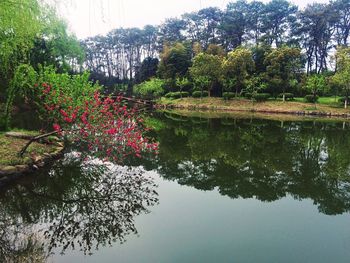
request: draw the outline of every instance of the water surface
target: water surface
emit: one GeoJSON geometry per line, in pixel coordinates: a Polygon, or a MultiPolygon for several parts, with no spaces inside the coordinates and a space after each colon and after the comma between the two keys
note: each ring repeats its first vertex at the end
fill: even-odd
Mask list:
{"type": "Polygon", "coordinates": [[[34,255],[39,258],[51,249],[53,254],[49,257],[48,262],[348,262],[350,255],[350,172],[350,150],[349,125],[341,122],[327,121],[277,121],[248,118],[222,118],[186,117],[170,113],[156,114],[148,120],[157,129],[152,134],[160,143],[160,155],[131,160],[128,164],[134,168],[110,166],[111,170],[102,169],[99,162],[94,161],[83,164],[67,154],[65,159],[44,171],[2,190],[0,197],[0,255],[34,255]]]}

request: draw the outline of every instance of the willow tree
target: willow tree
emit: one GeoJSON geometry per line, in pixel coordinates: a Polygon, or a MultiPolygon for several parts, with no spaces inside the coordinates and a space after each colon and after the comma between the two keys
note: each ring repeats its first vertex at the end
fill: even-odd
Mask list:
{"type": "Polygon", "coordinates": [[[40,15],[40,7],[37,0],[32,0],[10,1],[4,0],[0,2],[0,70],[0,84],[1,96],[7,87],[15,69],[20,63],[26,62],[29,60],[28,55],[29,51],[33,46],[35,38],[42,28],[42,23],[38,18],[40,15]]]}

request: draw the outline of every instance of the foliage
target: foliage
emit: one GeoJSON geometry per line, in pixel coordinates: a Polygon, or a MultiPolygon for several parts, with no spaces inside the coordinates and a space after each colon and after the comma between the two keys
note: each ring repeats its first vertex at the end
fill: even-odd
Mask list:
{"type": "Polygon", "coordinates": [[[320,96],[314,95],[306,95],[305,98],[306,101],[310,103],[316,103],[318,101],[319,97],[320,96]]]}
{"type": "Polygon", "coordinates": [[[160,79],[157,78],[153,78],[149,80],[135,86],[134,87],[134,93],[139,96],[146,99],[150,99],[159,98],[164,92],[164,87],[163,89],[164,83],[164,81],[160,79]]]}
{"type": "Polygon", "coordinates": [[[194,57],[192,66],[189,70],[192,77],[202,90],[205,88],[207,88],[209,96],[214,83],[218,81],[220,77],[221,71],[221,61],[222,61],[221,57],[205,53],[201,53],[194,57]]]}
{"type": "Polygon", "coordinates": [[[28,99],[33,99],[33,86],[37,79],[37,74],[31,66],[26,64],[22,64],[17,67],[14,74],[13,78],[10,83],[10,86],[7,91],[7,97],[5,110],[3,118],[3,127],[0,127],[6,130],[10,127],[11,115],[13,105],[16,99],[24,99],[28,102],[28,99]]]}
{"type": "Polygon", "coordinates": [[[147,57],[142,62],[139,69],[138,67],[135,74],[135,79],[136,83],[141,83],[145,81],[149,80],[153,77],[155,77],[157,72],[159,61],[157,58],[147,57]]]}
{"type": "Polygon", "coordinates": [[[68,94],[63,93],[63,90],[55,88],[49,84],[44,83],[36,87],[36,91],[41,99],[43,107],[48,110],[44,114],[47,121],[53,123],[53,128],[57,131],[59,135],[63,136],[70,141],[74,142],[87,151],[82,151],[87,155],[110,161],[119,163],[123,161],[126,156],[133,155],[140,157],[141,152],[148,151],[154,151],[158,148],[156,143],[152,143],[143,135],[144,131],[143,120],[135,115],[134,111],[127,108],[121,101],[121,97],[114,99],[108,97],[103,99],[98,91],[94,92],[93,96],[89,97],[82,97],[81,104],[77,104],[68,94]]]}
{"type": "Polygon", "coordinates": [[[0,25],[0,62],[1,60],[0,69],[1,78],[7,77],[16,66],[22,62],[27,61],[28,52],[33,46],[35,38],[42,28],[42,22],[39,18],[41,14],[38,1],[34,0],[22,0],[17,3],[13,3],[9,1],[0,1],[0,18],[1,16],[0,25]]]}
{"type": "Polygon", "coordinates": [[[58,72],[78,72],[81,70],[81,66],[84,60],[84,52],[79,42],[76,37],[68,32],[67,25],[64,21],[60,19],[53,9],[42,7],[42,15],[41,20],[43,24],[41,32],[35,38],[33,47],[30,51],[30,63],[37,71],[41,65],[49,66],[50,65],[55,67],[58,72]]]}
{"type": "Polygon", "coordinates": [[[245,48],[240,47],[228,53],[227,58],[224,59],[222,63],[222,68],[221,77],[226,91],[230,91],[234,88],[237,95],[245,87],[245,83],[249,75],[254,69],[254,63],[251,51],[245,48]]]}
{"type": "Polygon", "coordinates": [[[342,48],[337,51],[336,57],[337,59],[337,70],[336,74],[332,77],[332,82],[336,83],[337,86],[341,88],[341,92],[345,97],[345,101],[344,106],[346,109],[349,101],[350,91],[350,48],[342,48]]]}
{"type": "Polygon", "coordinates": [[[176,84],[179,88],[180,92],[182,92],[184,88],[190,86],[191,84],[191,83],[188,78],[185,77],[181,78],[177,77],[176,80],[176,84]]]}
{"type": "Polygon", "coordinates": [[[267,66],[266,71],[270,85],[276,88],[279,93],[286,93],[289,89],[291,85],[291,81],[296,78],[299,73],[302,72],[301,50],[298,48],[284,46],[279,48],[274,49],[266,56],[264,64],[267,66]]]}
{"type": "Polygon", "coordinates": [[[192,97],[197,98],[208,97],[208,95],[209,95],[207,91],[195,91],[192,93],[192,97]]]}
{"type": "Polygon", "coordinates": [[[244,91],[244,96],[247,98],[252,98],[257,94],[260,92],[265,90],[266,88],[266,84],[260,76],[252,76],[247,82],[246,88],[244,91]]]}
{"type": "Polygon", "coordinates": [[[292,93],[282,93],[278,95],[279,98],[283,98],[284,95],[285,100],[293,100],[294,98],[294,94],[292,93]]]}
{"type": "Polygon", "coordinates": [[[224,100],[229,100],[235,97],[237,95],[235,93],[231,92],[223,92],[223,96],[224,100]]]}
{"type": "Polygon", "coordinates": [[[189,97],[189,92],[170,92],[164,95],[166,96],[164,97],[174,99],[189,97]]]}
{"type": "Polygon", "coordinates": [[[253,94],[252,97],[252,98],[258,102],[260,102],[268,100],[271,96],[271,94],[267,93],[255,93],[257,94],[253,94]]]}
{"type": "Polygon", "coordinates": [[[184,77],[187,73],[188,69],[191,64],[191,58],[189,49],[184,45],[180,43],[176,43],[174,46],[164,45],[163,51],[160,55],[160,61],[158,69],[158,72],[161,77],[165,79],[174,79],[177,77],[184,77]]]}
{"type": "Polygon", "coordinates": [[[324,94],[327,91],[328,87],[325,77],[322,75],[312,75],[307,78],[307,79],[305,87],[307,91],[311,93],[314,97],[313,101],[315,102],[317,101],[316,96],[320,94],[320,93],[324,94]]]}

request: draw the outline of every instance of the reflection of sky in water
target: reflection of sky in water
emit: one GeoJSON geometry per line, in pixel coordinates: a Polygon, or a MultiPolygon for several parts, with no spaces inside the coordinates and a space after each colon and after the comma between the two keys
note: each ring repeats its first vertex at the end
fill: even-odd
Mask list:
{"type": "Polygon", "coordinates": [[[182,186],[172,181],[163,181],[155,172],[150,172],[156,179],[159,189],[160,204],[152,208],[150,214],[137,217],[135,225],[140,230],[138,236],[132,236],[121,246],[115,245],[111,248],[102,248],[91,257],[83,257],[77,252],[70,252],[64,257],[55,257],[55,262],[66,262],[70,260],[77,262],[106,262],[341,262],[348,262],[350,242],[349,214],[332,217],[320,214],[311,200],[297,201],[291,195],[274,202],[265,203],[253,198],[247,199],[240,198],[232,200],[219,194],[216,190],[212,191],[202,191],[186,186],[182,186]]]}
{"type": "Polygon", "coordinates": [[[283,127],[278,122],[258,120],[231,120],[232,125],[223,125],[219,119],[209,120],[198,124],[184,117],[171,119],[161,117],[155,121],[163,122],[160,130],[155,135],[160,142],[160,154],[156,157],[147,157],[143,160],[130,160],[136,166],[130,171],[127,166],[117,166],[94,159],[88,159],[81,165],[77,152],[66,154],[66,158],[57,164],[47,173],[43,172],[30,180],[21,182],[6,193],[0,200],[5,212],[17,219],[23,227],[28,227],[28,232],[38,232],[42,241],[43,235],[38,229],[47,228],[63,219],[66,224],[64,229],[53,236],[58,247],[50,260],[56,262],[348,262],[350,254],[350,230],[349,226],[350,190],[349,166],[350,142],[347,130],[343,130],[341,123],[284,122],[283,127]],[[74,251],[68,246],[64,256],[58,255],[62,250],[61,237],[68,232],[67,227],[79,223],[82,231],[74,230],[73,235],[78,234],[76,241],[83,235],[93,234],[92,256],[84,255],[78,246],[74,251]],[[26,222],[21,216],[28,210],[34,224],[26,222]],[[111,233],[117,228],[125,230],[117,233],[122,239],[113,240],[111,233]],[[101,164],[108,167],[108,171],[101,169],[101,164]],[[102,245],[96,250],[94,246],[98,242],[102,245]]]}

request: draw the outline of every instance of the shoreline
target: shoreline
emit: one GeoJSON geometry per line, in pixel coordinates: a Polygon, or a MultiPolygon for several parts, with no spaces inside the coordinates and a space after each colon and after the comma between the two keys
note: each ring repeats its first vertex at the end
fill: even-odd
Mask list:
{"type": "Polygon", "coordinates": [[[29,140],[33,137],[33,134],[24,132],[8,132],[1,135],[1,139],[5,142],[9,141],[7,142],[11,145],[2,145],[3,149],[8,153],[8,158],[7,163],[0,163],[0,187],[2,187],[9,183],[14,181],[28,174],[30,174],[48,165],[61,157],[64,149],[64,145],[60,141],[55,138],[55,141],[44,140],[40,142],[35,143],[35,146],[24,155],[26,156],[20,157],[18,155],[18,149],[25,142],[29,140]]]}
{"type": "Polygon", "coordinates": [[[328,105],[318,104],[316,109],[309,109],[314,104],[307,103],[288,101],[285,102],[277,101],[257,102],[252,105],[251,101],[242,99],[237,100],[225,101],[219,98],[203,98],[202,100],[190,98],[181,98],[183,99],[167,100],[162,99],[156,102],[156,109],[171,110],[200,111],[217,112],[227,113],[231,112],[242,113],[249,113],[253,114],[255,113],[271,115],[290,115],[302,117],[317,117],[331,119],[345,119],[350,120],[350,109],[334,108],[328,105]]]}

